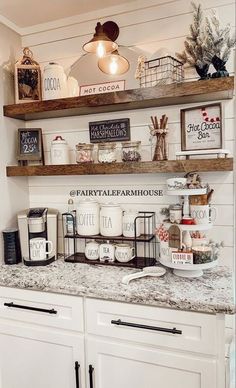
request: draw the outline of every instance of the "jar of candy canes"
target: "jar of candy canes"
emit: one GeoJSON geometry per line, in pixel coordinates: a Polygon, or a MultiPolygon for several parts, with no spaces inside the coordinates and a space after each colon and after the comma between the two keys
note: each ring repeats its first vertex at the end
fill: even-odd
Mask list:
{"type": "Polygon", "coordinates": [[[94,162],[93,155],[94,144],[79,143],[76,146],[76,162],[79,163],[83,163],[94,162]]]}

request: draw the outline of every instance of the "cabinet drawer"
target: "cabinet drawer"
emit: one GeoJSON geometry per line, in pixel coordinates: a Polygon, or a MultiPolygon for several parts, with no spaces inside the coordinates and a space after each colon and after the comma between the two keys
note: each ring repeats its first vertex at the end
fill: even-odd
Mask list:
{"type": "Polygon", "coordinates": [[[216,316],[191,312],[179,311],[155,307],[144,306],[115,302],[86,299],[86,325],[88,333],[141,343],[149,345],[194,352],[215,355],[217,351],[217,320],[216,316]]]}
{"type": "Polygon", "coordinates": [[[22,290],[10,288],[4,288],[0,287],[0,318],[4,318],[14,320],[63,329],[67,329],[82,332],[84,329],[83,306],[83,299],[79,297],[62,295],[35,291],[22,290]]]}

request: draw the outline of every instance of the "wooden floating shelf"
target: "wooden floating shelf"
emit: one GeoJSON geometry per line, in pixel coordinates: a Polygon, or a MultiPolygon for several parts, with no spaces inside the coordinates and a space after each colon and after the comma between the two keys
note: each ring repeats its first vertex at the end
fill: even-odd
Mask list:
{"type": "Polygon", "coordinates": [[[38,102],[7,105],[3,107],[5,116],[26,121],[49,118],[53,118],[109,112],[125,110],[140,109],[162,106],[211,101],[229,99],[233,98],[234,82],[234,76],[200,81],[195,81],[144,88],[100,94],[43,101],[38,102]]]}
{"type": "Polygon", "coordinates": [[[7,166],[6,171],[8,177],[15,176],[51,176],[74,175],[90,175],[113,174],[138,174],[161,173],[186,173],[192,171],[206,172],[211,171],[233,171],[233,158],[217,158],[215,159],[198,159],[180,160],[136,162],[100,164],[75,164],[67,165],[23,166],[7,166]]]}

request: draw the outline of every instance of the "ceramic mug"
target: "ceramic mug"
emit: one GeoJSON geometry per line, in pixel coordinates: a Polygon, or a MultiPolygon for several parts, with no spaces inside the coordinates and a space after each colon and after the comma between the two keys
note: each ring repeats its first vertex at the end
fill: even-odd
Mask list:
{"type": "Polygon", "coordinates": [[[45,260],[47,256],[51,254],[53,250],[53,243],[50,241],[49,241],[42,237],[36,237],[38,238],[34,238],[30,239],[30,259],[33,260],[45,260]],[[47,252],[47,245],[48,243],[48,248],[49,250],[47,252]]]}
{"type": "Polygon", "coordinates": [[[178,249],[177,248],[173,248],[169,247],[169,242],[163,241],[162,241],[160,243],[160,258],[165,261],[167,262],[171,262],[172,252],[178,251],[178,249]]]}
{"type": "Polygon", "coordinates": [[[191,216],[195,221],[198,224],[208,224],[216,219],[216,210],[215,208],[211,208],[209,205],[190,205],[190,212],[191,216]],[[212,220],[212,214],[214,211],[214,220],[212,220]]]}
{"type": "Polygon", "coordinates": [[[116,245],[115,256],[116,260],[123,263],[131,261],[135,256],[134,251],[135,251],[134,247],[132,247],[128,244],[122,243],[116,245]]]}

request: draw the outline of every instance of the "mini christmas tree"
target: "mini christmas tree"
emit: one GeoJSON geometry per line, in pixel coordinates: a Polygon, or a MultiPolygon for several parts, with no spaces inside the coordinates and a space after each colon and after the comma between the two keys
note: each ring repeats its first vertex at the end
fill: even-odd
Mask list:
{"type": "Polygon", "coordinates": [[[190,35],[188,35],[184,43],[185,49],[182,53],[178,53],[176,54],[179,60],[184,63],[196,68],[196,70],[202,79],[209,78],[208,72],[209,66],[211,62],[211,58],[209,58],[207,44],[210,42],[206,41],[204,30],[203,21],[203,13],[201,4],[196,5],[193,1],[192,3],[193,11],[193,22],[190,26],[190,35]]]}
{"type": "Polygon", "coordinates": [[[225,65],[229,58],[232,49],[235,45],[236,41],[235,36],[231,37],[230,34],[230,27],[229,23],[226,27],[220,27],[220,21],[217,17],[213,11],[213,15],[209,19],[208,16],[205,20],[206,44],[208,47],[208,51],[207,55],[209,60],[210,60],[217,71],[211,76],[214,78],[225,76],[230,76],[226,69],[225,65]]]}

